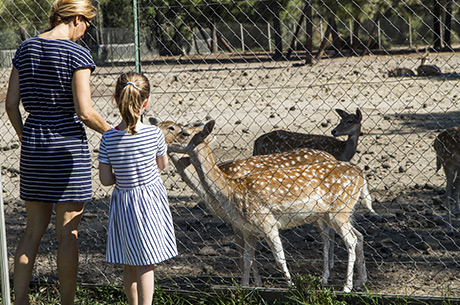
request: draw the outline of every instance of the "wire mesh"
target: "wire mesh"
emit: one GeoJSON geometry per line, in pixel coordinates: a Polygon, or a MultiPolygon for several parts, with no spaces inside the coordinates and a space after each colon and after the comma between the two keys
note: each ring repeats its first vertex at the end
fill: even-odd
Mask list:
{"type": "MultiPolygon", "coordinates": [[[[377,215],[372,215],[359,205],[354,214],[354,226],[364,235],[364,254],[369,277],[367,287],[372,292],[435,296],[460,296],[458,221],[454,219],[454,233],[446,233],[445,178],[443,171],[437,172],[433,142],[439,131],[459,124],[458,54],[460,14],[456,1],[312,1],[310,14],[304,1],[165,1],[141,0],[138,4],[141,70],[152,83],[151,104],[143,119],[147,125],[152,118],[184,124],[216,120],[212,150],[217,163],[252,156],[254,140],[265,133],[279,129],[308,134],[329,135],[340,120],[335,108],[354,113],[358,107],[363,115],[362,128],[353,162],[364,171],[377,215]],[[433,76],[421,76],[417,70],[422,63],[438,66],[441,72],[433,76]],[[403,67],[408,74],[398,75],[403,67]]],[[[172,164],[160,174],[167,188],[173,215],[180,256],[159,265],[156,270],[157,278],[181,284],[183,276],[197,279],[205,277],[228,284],[240,280],[239,251],[231,224],[213,215],[202,198],[185,183],[172,164]]],[[[110,0],[93,2],[100,12],[93,22],[96,26],[79,42],[90,49],[98,67],[92,76],[92,96],[95,107],[110,124],[117,124],[120,119],[112,98],[115,80],[121,72],[135,70],[135,48],[131,2],[110,0]]],[[[96,161],[100,136],[87,129],[93,163],[93,201],[87,204],[80,228],[80,281],[88,283],[119,283],[121,268],[104,262],[110,188],[102,187],[97,178],[96,161]]],[[[9,0],[0,3],[0,101],[4,101],[13,54],[20,42],[46,29],[50,0],[13,1],[9,0]]],[[[10,267],[12,272],[14,250],[26,220],[24,204],[19,200],[19,143],[2,107],[1,159],[10,267]]],[[[317,230],[311,223],[280,232],[290,273],[322,275],[322,242],[317,230]]],[[[42,240],[34,274],[35,281],[54,281],[58,277],[55,266],[56,238],[51,227],[42,240]]],[[[261,240],[256,249],[256,261],[265,286],[287,287],[268,244],[261,240]]],[[[328,285],[342,290],[346,274],[347,252],[342,239],[336,238],[335,265],[328,285]]]]}

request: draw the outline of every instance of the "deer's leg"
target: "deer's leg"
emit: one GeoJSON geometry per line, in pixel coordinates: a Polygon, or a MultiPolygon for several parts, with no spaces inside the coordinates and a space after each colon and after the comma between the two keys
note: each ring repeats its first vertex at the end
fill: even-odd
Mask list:
{"type": "Polygon", "coordinates": [[[453,182],[455,173],[451,170],[445,167],[444,168],[446,176],[446,192],[445,203],[447,211],[446,218],[447,233],[452,233],[453,231],[452,224],[452,220],[451,201],[455,201],[452,197],[453,182]]]}
{"type": "Polygon", "coordinates": [[[276,261],[280,269],[282,270],[285,277],[289,285],[292,285],[292,282],[290,273],[288,269],[285,257],[284,251],[278,229],[274,228],[271,228],[270,232],[267,233],[265,239],[269,245],[272,251],[276,261]]]}
{"type": "Polygon", "coordinates": [[[243,254],[244,256],[244,240],[242,234],[242,232],[238,229],[234,227],[233,229],[235,238],[236,247],[239,255],[238,266],[239,269],[241,273],[241,275],[244,269],[243,254]]]}
{"type": "Polygon", "coordinates": [[[336,214],[331,224],[338,234],[343,238],[348,254],[348,262],[347,271],[346,282],[344,286],[344,292],[350,292],[353,287],[353,272],[354,266],[356,259],[356,246],[358,242],[358,239],[350,222],[347,215],[342,215],[336,214]],[[341,221],[337,218],[342,218],[346,218],[341,221]]]}
{"type": "Polygon", "coordinates": [[[243,271],[242,282],[242,286],[249,286],[250,273],[252,266],[254,262],[254,251],[251,250],[252,246],[250,241],[251,235],[251,233],[247,232],[242,232],[242,236],[244,245],[243,250],[243,271]]]}
{"type": "Polygon", "coordinates": [[[460,178],[457,171],[456,170],[454,175],[455,177],[452,187],[452,200],[454,201],[455,209],[455,217],[458,219],[460,215],[460,206],[459,202],[460,188],[460,178]]]}
{"type": "MultiPolygon", "coordinates": [[[[233,228],[235,235],[235,239],[240,257],[238,264],[239,268],[242,273],[244,278],[244,271],[246,270],[244,264],[245,264],[244,259],[246,248],[247,247],[249,252],[248,256],[250,260],[251,267],[253,274],[254,283],[258,286],[262,286],[262,282],[255,259],[255,251],[257,244],[258,238],[251,234],[247,234],[247,236],[243,238],[243,234],[238,228],[233,228]]],[[[249,282],[250,275],[248,277],[248,286],[249,282]]]]}
{"type": "Polygon", "coordinates": [[[330,247],[329,248],[329,269],[332,270],[334,266],[334,259],[335,241],[335,232],[332,228],[328,226],[329,238],[330,247]]]}
{"type": "Polygon", "coordinates": [[[364,253],[363,244],[363,235],[357,229],[353,227],[353,231],[355,234],[357,238],[356,252],[357,260],[358,275],[358,279],[356,282],[356,286],[360,286],[364,285],[367,281],[367,270],[366,270],[364,253]]]}
{"type": "Polygon", "coordinates": [[[257,236],[251,235],[246,240],[248,244],[250,253],[252,258],[253,258],[252,267],[253,276],[254,282],[256,286],[260,287],[262,286],[262,282],[258,269],[257,263],[255,257],[255,252],[258,240],[257,236]]]}
{"type": "Polygon", "coordinates": [[[330,268],[331,263],[330,259],[331,245],[332,244],[330,239],[331,237],[331,231],[333,231],[328,225],[327,223],[322,220],[318,220],[316,223],[320,235],[322,240],[323,246],[323,270],[322,281],[324,285],[327,285],[329,277],[330,277],[330,268]]]}

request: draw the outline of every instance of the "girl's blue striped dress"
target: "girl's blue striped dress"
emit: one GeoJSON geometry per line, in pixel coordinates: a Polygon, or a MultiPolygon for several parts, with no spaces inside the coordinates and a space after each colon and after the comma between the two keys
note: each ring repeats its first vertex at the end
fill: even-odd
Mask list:
{"type": "Polygon", "coordinates": [[[34,37],[23,42],[16,51],[13,61],[14,68],[19,72],[20,86],[20,97],[25,110],[29,113],[24,125],[21,148],[20,169],[20,196],[23,200],[55,203],[64,202],[83,202],[90,201],[92,197],[91,172],[91,160],[84,125],[76,115],[71,87],[73,74],[77,69],[86,68],[94,70],[95,64],[88,50],[70,40],[51,40],[34,37]]]}
{"type": "Polygon", "coordinates": [[[157,168],[156,157],[164,155],[167,150],[162,132],[157,126],[144,126],[134,135],[116,129],[112,129],[104,133],[101,142],[98,160],[102,163],[111,165],[116,178],[116,184],[110,201],[109,222],[106,258],[107,262],[128,265],[152,265],[169,259],[177,255],[177,250],[173,224],[165,187],[161,179],[157,168]]]}

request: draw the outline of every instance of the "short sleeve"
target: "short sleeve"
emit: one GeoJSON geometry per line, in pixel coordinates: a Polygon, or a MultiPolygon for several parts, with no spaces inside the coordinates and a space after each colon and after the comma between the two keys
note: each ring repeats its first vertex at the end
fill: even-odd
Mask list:
{"type": "Polygon", "coordinates": [[[165,155],[167,151],[167,147],[165,141],[164,135],[162,131],[158,128],[158,147],[157,154],[155,154],[159,157],[165,155]]]}
{"type": "Polygon", "coordinates": [[[75,71],[78,69],[86,68],[90,68],[92,73],[95,70],[96,66],[94,61],[89,51],[89,50],[86,49],[80,46],[78,46],[78,52],[74,52],[73,55],[72,66],[72,70],[75,71]]]}
{"type": "Polygon", "coordinates": [[[22,45],[23,47],[22,43],[16,51],[14,56],[12,60],[12,64],[15,69],[18,70],[19,70],[18,63],[19,57],[21,56],[22,50],[22,45]]]}
{"type": "Polygon", "coordinates": [[[110,164],[110,162],[107,151],[106,146],[106,137],[102,136],[101,143],[100,142],[99,152],[98,161],[105,164],[110,164]]]}

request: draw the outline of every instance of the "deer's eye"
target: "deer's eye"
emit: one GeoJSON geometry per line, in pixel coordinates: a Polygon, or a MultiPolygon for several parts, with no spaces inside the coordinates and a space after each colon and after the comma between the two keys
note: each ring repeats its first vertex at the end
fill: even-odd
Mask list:
{"type": "Polygon", "coordinates": [[[166,129],[173,131],[175,130],[174,126],[170,126],[166,129]]]}

